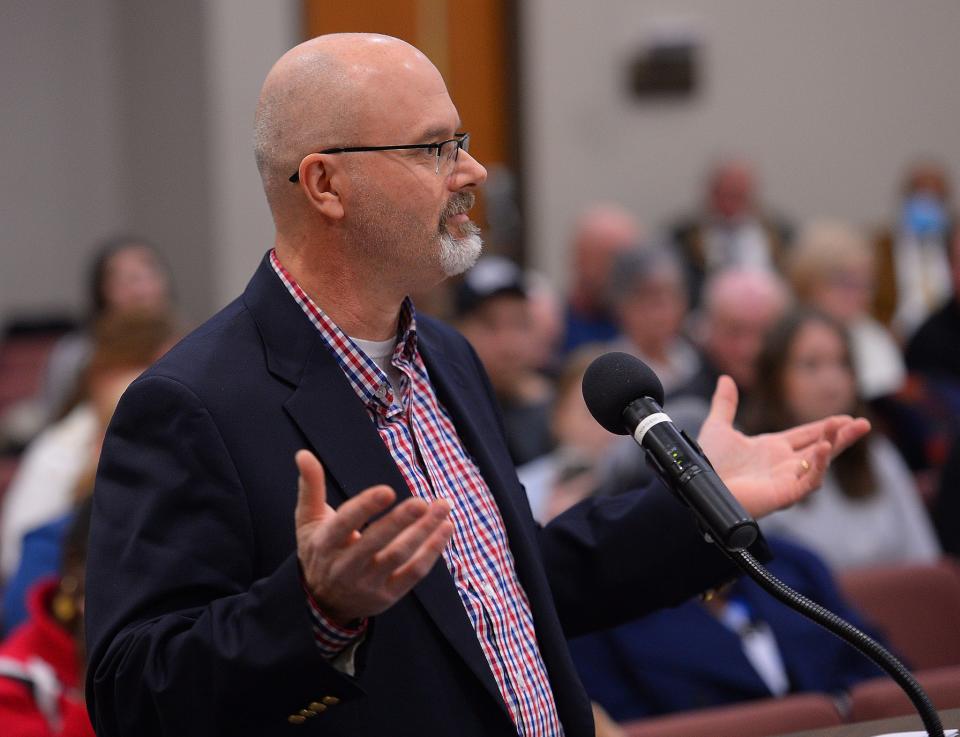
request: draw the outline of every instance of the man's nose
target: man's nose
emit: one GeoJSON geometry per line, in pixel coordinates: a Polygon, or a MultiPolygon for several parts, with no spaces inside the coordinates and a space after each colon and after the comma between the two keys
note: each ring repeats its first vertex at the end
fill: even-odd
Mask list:
{"type": "Polygon", "coordinates": [[[483,183],[487,177],[487,170],[469,153],[461,149],[455,163],[453,171],[448,179],[448,185],[452,191],[456,191],[469,186],[477,186],[483,183]]]}

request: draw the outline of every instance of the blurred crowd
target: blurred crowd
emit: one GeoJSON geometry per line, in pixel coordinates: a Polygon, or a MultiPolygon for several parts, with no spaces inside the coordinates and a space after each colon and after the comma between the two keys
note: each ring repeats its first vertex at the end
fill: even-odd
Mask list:
{"type": "MultiPolygon", "coordinates": [[[[706,176],[699,208],[655,229],[616,203],[586,203],[570,235],[567,292],[555,291],[543,277],[499,256],[487,256],[456,286],[453,319],[477,350],[499,398],[510,448],[536,518],[543,523],[589,495],[618,494],[654,480],[632,439],[610,435],[591,418],[579,391],[583,374],[593,358],[610,349],[634,354],[653,368],[665,386],[665,408],[676,424],[695,435],[707,414],[718,376],[731,375],[739,390],[738,426],[746,433],[773,432],[835,414],[864,415],[874,423],[871,434],[835,459],[821,489],[808,500],[760,521],[774,555],[771,568],[790,585],[882,639],[841,594],[836,578],[870,567],[932,563],[960,552],[960,241],[947,173],[933,162],[916,162],[904,175],[897,209],[878,226],[823,219],[795,223],[763,200],[752,165],[739,159],[718,163],[706,176]]],[[[876,667],[814,625],[777,604],[746,579],[708,603],[697,601],[570,643],[588,693],[617,721],[804,691],[841,695],[879,673],[876,667]]]]}
{"type": "MultiPolygon", "coordinates": [[[[618,203],[587,202],[558,258],[568,257],[569,287],[561,291],[546,278],[502,256],[486,255],[440,299],[430,298],[474,345],[499,400],[509,447],[535,517],[543,523],[589,495],[617,495],[655,480],[631,439],[607,434],[588,413],[580,389],[583,373],[594,358],[610,349],[632,353],[651,366],[664,384],[666,412],[694,436],[707,415],[718,376],[731,375],[739,391],[738,425],[747,433],[775,431],[842,412],[868,416],[875,430],[836,459],[821,490],[807,501],[760,521],[775,556],[771,567],[788,583],[869,630],[870,626],[844,601],[833,580],[841,572],[899,562],[929,562],[960,553],[960,241],[947,173],[933,162],[917,162],[903,176],[898,209],[879,227],[825,219],[798,224],[764,201],[751,163],[727,159],[708,172],[698,208],[655,230],[618,203]]],[[[83,561],[93,479],[104,430],[124,388],[181,335],[171,277],[159,250],[141,237],[122,236],[104,243],[90,268],[88,316],[50,341],[31,391],[20,397],[0,393],[0,444],[12,473],[8,484],[0,477],[0,566],[3,585],[2,627],[7,636],[0,648],[0,725],[17,724],[17,735],[92,735],[82,704],[83,561]]],[[[571,643],[589,695],[616,720],[808,690],[838,694],[877,670],[813,625],[787,614],[750,583],[743,580],[708,603],[699,601],[571,643]]],[[[5,348],[37,336],[23,327],[6,331],[5,348]]]]}

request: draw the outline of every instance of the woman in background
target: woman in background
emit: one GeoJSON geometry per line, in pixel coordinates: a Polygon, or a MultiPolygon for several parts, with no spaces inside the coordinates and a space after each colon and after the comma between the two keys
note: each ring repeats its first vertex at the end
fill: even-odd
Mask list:
{"type": "Polygon", "coordinates": [[[41,581],[31,589],[29,600],[29,619],[15,630],[0,646],[0,733],[18,737],[94,737],[83,697],[83,674],[84,652],[83,640],[84,576],[91,503],[89,499],[77,508],[66,537],[60,575],[41,581]]]}
{"type": "Polygon", "coordinates": [[[140,312],[169,313],[173,308],[173,296],[171,276],[157,249],[143,238],[134,236],[116,236],[101,243],[90,266],[89,283],[90,316],[84,329],[64,336],[53,348],[46,370],[41,398],[47,421],[59,420],[76,400],[83,371],[88,364],[93,352],[92,327],[105,316],[130,311],[140,312]]]}
{"type": "Polygon", "coordinates": [[[844,325],[849,332],[854,363],[856,370],[859,395],[868,401],[894,394],[901,389],[906,378],[906,370],[901,352],[892,334],[870,314],[876,283],[876,268],[873,250],[865,236],[847,223],[823,220],[811,223],[805,227],[791,251],[788,267],[790,282],[799,300],[826,313],[844,325]]]}
{"type": "MultiPolygon", "coordinates": [[[[875,431],[835,458],[820,490],[798,505],[773,514],[761,521],[763,531],[787,537],[812,549],[836,569],[906,561],[932,561],[940,555],[939,545],[914,483],[901,456],[890,442],[875,431]]],[[[788,315],[769,335],[759,362],[759,383],[744,414],[744,424],[748,432],[771,432],[839,413],[859,414],[859,400],[851,350],[843,325],[825,314],[804,308],[788,315]]]]}

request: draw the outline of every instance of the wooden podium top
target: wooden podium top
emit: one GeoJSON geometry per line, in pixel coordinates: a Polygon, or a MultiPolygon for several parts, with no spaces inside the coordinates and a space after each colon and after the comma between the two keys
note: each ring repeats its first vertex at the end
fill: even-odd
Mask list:
{"type": "MultiPolygon", "coordinates": [[[[782,737],[871,737],[891,733],[923,730],[922,721],[918,715],[913,715],[866,722],[840,725],[821,729],[792,733],[782,737]]],[[[945,730],[960,728],[960,709],[952,709],[939,712],[945,730]]]]}

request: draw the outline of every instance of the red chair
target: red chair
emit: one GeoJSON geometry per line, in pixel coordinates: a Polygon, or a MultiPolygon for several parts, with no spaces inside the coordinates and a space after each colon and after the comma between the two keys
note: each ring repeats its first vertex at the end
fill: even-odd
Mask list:
{"type": "MultiPolygon", "coordinates": [[[[850,693],[850,721],[862,721],[880,719],[916,713],[913,705],[897,684],[888,678],[882,677],[858,684],[850,693]]],[[[927,693],[936,709],[940,711],[953,708],[960,708],[960,665],[943,668],[916,672],[914,676],[927,693]]]]}
{"type": "Polygon", "coordinates": [[[843,721],[834,703],[829,697],[819,694],[799,694],[778,699],[766,699],[727,706],[661,716],[622,724],[627,737],[765,737],[799,731],[841,725],[843,721]]]}
{"type": "Polygon", "coordinates": [[[4,339],[0,345],[0,411],[18,400],[35,395],[40,388],[46,363],[57,338],[54,334],[37,336],[31,335],[4,339]]]}
{"type": "Polygon", "coordinates": [[[0,457],[0,499],[1,501],[14,475],[19,464],[19,457],[0,457]]]}
{"type": "Polygon", "coordinates": [[[960,665],[960,575],[955,562],[945,559],[935,564],[886,566],[845,572],[839,578],[840,586],[849,600],[888,637],[891,646],[913,669],[923,670],[960,665]]]}

